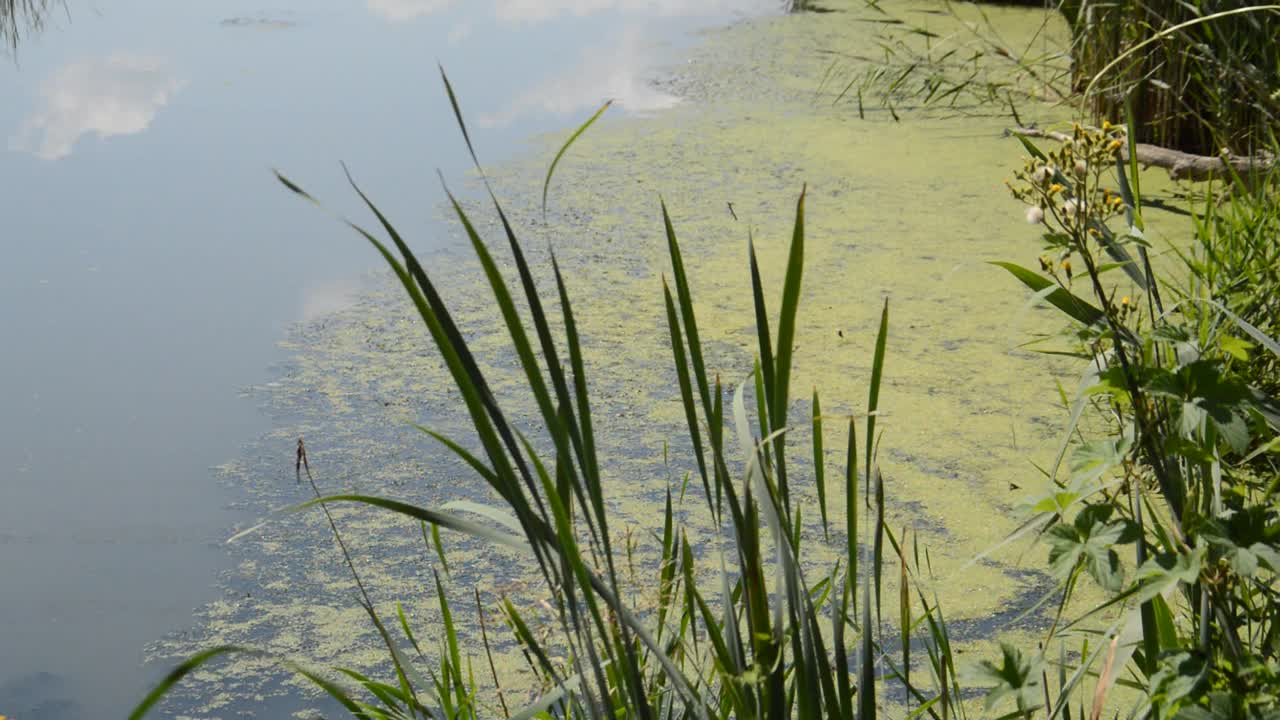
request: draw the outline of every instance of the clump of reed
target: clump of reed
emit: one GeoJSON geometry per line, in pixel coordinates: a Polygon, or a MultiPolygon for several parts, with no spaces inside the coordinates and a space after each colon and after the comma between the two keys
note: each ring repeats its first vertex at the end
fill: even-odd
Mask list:
{"type": "Polygon", "coordinates": [[[1270,145],[1280,121],[1280,20],[1280,6],[1202,0],[1150,3],[1133,0],[1118,2],[1068,0],[1060,6],[1072,29],[1073,86],[1078,93],[1093,85],[1085,100],[1097,121],[1123,122],[1127,103],[1135,110],[1137,140],[1200,154],[1217,155],[1223,147],[1246,156],[1270,145]]]}
{"type": "MultiPolygon", "coordinates": [[[[676,718],[964,718],[975,712],[966,685],[987,690],[986,717],[1065,720],[1122,712],[1132,718],[1273,718],[1280,714],[1280,502],[1280,475],[1270,458],[1280,446],[1280,407],[1257,386],[1270,378],[1280,350],[1262,292],[1271,289],[1272,195],[1202,219],[1188,277],[1158,278],[1149,260],[1135,160],[1123,163],[1121,149],[1136,142],[1131,127],[1074,128],[1069,141],[1048,153],[1022,138],[1029,157],[1011,186],[1043,244],[1039,270],[998,263],[1066,318],[1082,370],[1060,446],[1011,541],[1035,536],[1047,551],[1043,565],[1057,584],[1037,605],[1057,605],[1043,640],[1033,646],[1002,645],[1000,656],[958,673],[950,633],[931,586],[928,553],[885,525],[886,482],[877,464],[876,421],[890,325],[886,303],[875,340],[865,414],[839,417],[845,450],[839,475],[828,476],[824,446],[831,422],[815,390],[808,412],[812,473],[797,472],[790,379],[805,257],[804,191],[798,199],[777,315],[770,313],[752,240],[747,243],[757,351],[748,379],[729,388],[705,366],[692,285],[673,221],[662,207],[672,281],[661,288],[690,456],[713,532],[701,548],[665,498],[652,603],[637,607],[618,569],[630,558],[612,528],[580,339],[568,290],[553,255],[554,292],[541,292],[514,227],[489,189],[518,285],[507,284],[500,259],[451,193],[449,202],[476,253],[539,420],[528,436],[504,412],[438,288],[396,228],[352,180],[352,187],[379,223],[379,233],[348,222],[383,257],[403,287],[451,375],[476,434],[468,443],[425,431],[464,461],[502,502],[421,507],[388,498],[348,494],[317,497],[303,508],[356,502],[412,518],[428,524],[529,553],[549,598],[552,634],[535,631],[516,603],[504,599],[501,613],[545,691],[521,709],[484,699],[440,582],[433,588],[442,618],[440,649],[430,658],[404,616],[384,623],[343,549],[366,611],[386,646],[388,683],[340,668],[344,682],[281,658],[360,718],[595,717],[676,718]],[[1080,590],[1091,582],[1104,599],[1086,603],[1080,590]],[[823,539],[801,530],[817,514],[823,539]],[[796,489],[812,482],[816,508],[796,489]],[[816,543],[839,559],[817,563],[816,543]]],[[[209,649],[178,666],[134,712],[139,719],[179,680],[216,657],[253,649],[224,646],[209,649]]],[[[448,78],[444,83],[469,150],[471,144],[448,78]]],[[[292,192],[314,201],[297,183],[280,178],[292,192]]]]}
{"type": "MultiPolygon", "coordinates": [[[[1270,337],[1280,337],[1280,223],[1280,200],[1274,170],[1252,178],[1227,178],[1231,183],[1220,190],[1211,187],[1194,213],[1195,241],[1180,258],[1187,271],[1187,280],[1180,293],[1190,300],[1186,307],[1193,310],[1206,307],[1198,301],[1210,300],[1255,326],[1270,337]]],[[[1269,397],[1280,397],[1280,359],[1268,353],[1238,352],[1232,359],[1252,385],[1269,397]]],[[[1220,312],[1210,306],[1197,320],[1197,325],[1210,329],[1219,318],[1220,312]]]]}
{"type": "MultiPolygon", "coordinates": [[[[600,718],[824,718],[869,720],[880,715],[888,686],[894,704],[914,716],[946,720],[966,713],[946,622],[930,585],[928,553],[885,525],[886,482],[877,464],[876,416],[889,330],[889,307],[884,305],[874,348],[865,415],[824,416],[816,389],[803,427],[790,426],[792,361],[805,257],[805,192],[798,197],[781,298],[770,312],[753,243],[747,242],[758,351],[754,368],[743,368],[744,381],[728,386],[707,371],[694,305],[695,293],[674,224],[662,206],[671,276],[661,289],[690,452],[711,526],[702,546],[674,513],[671,491],[654,529],[660,546],[652,602],[637,608],[622,576],[629,549],[618,540],[602,476],[609,459],[598,456],[588,379],[570,294],[553,254],[554,290],[540,290],[515,228],[485,180],[502,232],[503,260],[448,189],[449,203],[478,258],[539,421],[535,428],[520,428],[505,413],[447,304],[402,235],[352,180],[351,186],[377,220],[379,233],[348,222],[387,262],[416,310],[458,389],[475,436],[464,441],[425,431],[457,455],[502,501],[493,507],[469,503],[430,509],[382,497],[347,494],[318,497],[302,507],[362,503],[527,554],[549,599],[552,633],[536,632],[516,601],[504,599],[501,614],[546,692],[525,707],[509,708],[505,698],[481,698],[469,650],[460,643],[445,589],[434,587],[443,620],[438,655],[429,659],[402,613],[398,625],[380,618],[334,523],[333,530],[370,617],[386,646],[389,683],[343,669],[344,682],[282,658],[285,667],[303,674],[357,718],[587,717],[600,718]],[[828,476],[824,439],[838,431],[845,453],[840,474],[828,476]],[[794,435],[811,431],[812,473],[798,473],[794,435]],[[821,518],[822,540],[807,535],[803,518],[821,518]],[[812,484],[818,507],[801,500],[800,484],[812,484]],[[830,564],[815,562],[811,544],[823,544],[830,564]],[[507,284],[502,261],[514,267],[518,285],[507,284]],[[884,588],[896,585],[896,596],[883,603],[884,588]]],[[[177,667],[132,714],[140,719],[185,675],[225,653],[261,653],[250,648],[223,646],[209,649],[177,667]]],[[[469,151],[472,146],[452,87],[443,80],[469,151]]],[[[300,186],[281,176],[286,188],[314,202],[300,186]]]]}

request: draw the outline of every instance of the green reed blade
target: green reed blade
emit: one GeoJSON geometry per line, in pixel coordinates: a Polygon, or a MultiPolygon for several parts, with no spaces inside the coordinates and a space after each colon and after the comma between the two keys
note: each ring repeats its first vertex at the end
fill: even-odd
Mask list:
{"type": "Polygon", "coordinates": [[[840,585],[838,602],[832,602],[831,620],[832,628],[832,642],[834,653],[834,671],[836,676],[837,696],[839,704],[839,717],[843,720],[853,720],[852,692],[849,680],[848,659],[845,643],[845,628],[849,621],[849,599],[852,592],[851,583],[857,581],[852,579],[851,571],[847,570],[840,585]]]}
{"type": "Polygon", "coordinates": [[[706,467],[705,455],[697,418],[689,372],[684,349],[684,342],[680,329],[680,323],[671,293],[664,276],[662,281],[670,339],[680,391],[690,438],[709,507],[714,511],[712,491],[706,467]]]}
{"type": "Polygon", "coordinates": [[[549,433],[557,436],[560,424],[558,414],[531,346],[522,320],[519,315],[510,292],[491,254],[456,197],[446,187],[445,191],[449,201],[465,232],[479,260],[508,331],[512,346],[523,368],[529,387],[540,410],[549,433]]]}
{"type": "Polygon", "coordinates": [[[453,88],[442,65],[438,64],[438,66],[445,89],[457,123],[462,133],[468,151],[476,167],[479,168],[480,164],[470,138],[453,88]]]}
{"type": "Polygon", "coordinates": [[[552,676],[556,675],[556,670],[545,650],[536,638],[518,611],[508,598],[504,597],[502,600],[504,612],[510,627],[517,640],[535,657],[545,673],[552,676]]]}
{"type": "MultiPolygon", "coordinates": [[[[405,712],[399,707],[404,700],[402,689],[375,681],[352,669],[339,667],[336,671],[351,678],[383,704],[385,708],[393,713],[401,714],[405,712]]],[[[380,710],[374,709],[379,717],[383,717],[384,713],[380,710]]]]}
{"type": "Polygon", "coordinates": [[[352,716],[361,720],[372,720],[369,714],[363,711],[346,693],[341,687],[292,661],[260,650],[238,645],[222,645],[196,653],[171,670],[144,698],[130,713],[129,720],[140,720],[179,682],[188,675],[204,666],[211,661],[225,655],[245,655],[272,660],[294,673],[304,677],[339,702],[352,716]]]}
{"type": "MultiPolygon", "coordinates": [[[[764,406],[769,407],[769,399],[774,391],[774,360],[767,308],[753,239],[749,232],[748,243],[749,259],[759,354],[759,367],[763,373],[761,383],[765,391],[759,394],[758,402],[764,406]]],[[[767,413],[760,413],[761,438],[769,433],[769,419],[767,413]]]]}
{"type": "Polygon", "coordinates": [[[129,716],[130,720],[140,720],[175,685],[187,675],[220,656],[240,653],[255,654],[255,652],[239,646],[231,645],[225,645],[208,649],[193,655],[170,671],[147,695],[134,709],[129,716]]]}
{"type": "MultiPolygon", "coordinates": [[[[433,576],[436,588],[438,605],[441,611],[444,633],[444,637],[448,651],[449,666],[453,669],[455,673],[459,672],[461,667],[461,660],[456,631],[453,621],[450,607],[438,574],[433,571],[433,576]]],[[[460,692],[464,690],[461,675],[456,675],[455,680],[455,688],[460,692]]]]}
{"type": "Polygon", "coordinates": [[[588,120],[576,129],[559,149],[548,169],[542,189],[542,213],[545,219],[547,208],[548,191],[555,170],[558,164],[571,145],[615,102],[611,99],[603,104],[588,120]]]}
{"type": "Polygon", "coordinates": [[[671,491],[669,486],[665,493],[663,531],[661,541],[661,564],[659,570],[658,597],[658,616],[656,628],[656,638],[661,640],[666,624],[666,618],[671,609],[676,561],[674,554],[674,517],[671,491]]]}
{"type": "Polygon", "coordinates": [[[886,527],[885,522],[884,499],[884,483],[882,474],[878,466],[875,469],[875,485],[874,489],[875,507],[875,522],[873,540],[873,572],[875,585],[876,615],[876,629],[878,635],[881,623],[881,601],[883,558],[884,550],[883,543],[886,527]]]}
{"type": "MultiPolygon", "coordinates": [[[[759,428],[760,438],[765,438],[771,435],[768,405],[768,399],[772,390],[764,379],[765,376],[761,359],[757,358],[754,365],[753,377],[755,389],[757,417],[759,428]]],[[[763,466],[768,469],[774,466],[772,449],[769,443],[764,443],[760,448],[763,455],[763,466]]]]}
{"type": "Polygon", "coordinates": [[[865,456],[865,497],[869,503],[871,499],[871,476],[874,462],[875,438],[879,397],[882,380],[889,321],[889,299],[885,297],[876,339],[869,388],[865,456]]]}
{"type": "Polygon", "coordinates": [[[395,604],[398,619],[402,630],[419,656],[423,655],[421,648],[415,637],[409,624],[401,603],[397,600],[395,604]]]}
{"type": "MultiPolygon", "coordinates": [[[[365,202],[380,219],[405,259],[405,265],[396,259],[383,243],[355,223],[342,221],[372,244],[392,269],[415,305],[451,373],[468,409],[473,425],[493,464],[495,477],[502,482],[494,488],[511,503],[518,514],[525,512],[525,504],[519,501],[520,492],[503,446],[515,450],[515,442],[466,344],[434,287],[409,248],[368,198],[365,202]]],[[[276,176],[287,188],[313,203],[320,205],[314,198],[277,171],[276,176]]],[[[529,474],[517,452],[513,452],[516,463],[527,483],[532,483],[529,474]]],[[[545,572],[545,561],[539,549],[538,559],[545,572]]],[[[348,174],[354,189],[364,198],[362,192],[348,174]]]]}
{"type": "Polygon", "coordinates": [[[815,386],[813,391],[812,410],[812,420],[814,467],[814,474],[824,535],[824,539],[829,539],[828,513],[825,482],[825,457],[823,449],[822,419],[821,406],[818,392],[815,386]]]}
{"type": "Polygon", "coordinates": [[[565,336],[570,358],[570,365],[574,380],[574,395],[578,404],[578,420],[582,426],[580,432],[583,448],[583,472],[593,488],[592,498],[603,529],[607,528],[603,499],[599,483],[599,466],[593,429],[586,374],[575,317],[565,284],[554,252],[551,252],[551,260],[561,305],[565,336]]]}
{"type": "Polygon", "coordinates": [[[431,531],[431,537],[437,556],[440,561],[442,567],[447,575],[449,575],[449,567],[441,538],[438,524],[430,524],[431,531]]]}
{"type": "MultiPolygon", "coordinates": [[[[901,547],[896,547],[899,558],[899,613],[900,635],[902,658],[902,677],[905,685],[910,688],[911,618],[911,613],[909,581],[906,556],[901,547]]],[[[907,528],[903,528],[903,541],[905,542],[907,528]]]]}
{"type": "Polygon", "coordinates": [[[524,538],[497,530],[445,513],[386,498],[353,494],[340,494],[313,499],[297,504],[293,509],[300,510],[324,503],[339,502],[351,502],[379,507],[422,521],[438,525],[507,547],[518,549],[531,548],[531,543],[524,538]]]}
{"type": "Polygon", "coordinates": [[[433,430],[421,425],[413,424],[413,427],[443,445],[475,471],[479,475],[492,485],[496,485],[499,482],[494,471],[455,441],[433,430]]]}
{"type": "MultiPolygon", "coordinates": [[[[775,358],[774,390],[771,396],[771,427],[775,429],[786,427],[792,359],[794,348],[796,320],[799,303],[804,260],[804,205],[807,187],[803,187],[797,202],[792,238],[787,264],[780,310],[775,358]]],[[[790,515],[790,503],[784,456],[785,450],[785,438],[779,435],[775,440],[775,471],[784,506],[790,515]]]]}
{"type": "MultiPolygon", "coordinates": [[[[858,527],[859,508],[858,503],[857,433],[855,417],[851,415],[849,419],[847,448],[846,453],[845,486],[846,549],[848,566],[847,582],[852,588],[857,582],[860,547],[858,527]]],[[[856,612],[857,603],[856,595],[852,595],[853,606],[856,612]]]]}
{"type": "MultiPolygon", "coordinates": [[[[1060,287],[1056,287],[1045,296],[1046,300],[1070,317],[1086,325],[1091,325],[1099,321],[1104,317],[1102,311],[1083,299],[1060,287]]],[[[993,261],[988,263],[1003,268],[1036,293],[1041,293],[1055,284],[1032,270],[1012,263],[997,261],[993,261]]]]}
{"type": "Polygon", "coordinates": [[[874,649],[870,610],[871,606],[871,582],[870,573],[863,576],[862,588],[863,600],[861,633],[862,639],[859,663],[859,681],[857,690],[858,708],[856,720],[875,720],[877,713],[875,694],[874,649]]]}
{"type": "Polygon", "coordinates": [[[684,266],[680,248],[668,210],[664,202],[660,200],[665,232],[668,243],[668,249],[684,331],[687,338],[689,357],[705,414],[709,416],[711,412],[711,404],[709,387],[696,320],[691,292],[684,266]]]}

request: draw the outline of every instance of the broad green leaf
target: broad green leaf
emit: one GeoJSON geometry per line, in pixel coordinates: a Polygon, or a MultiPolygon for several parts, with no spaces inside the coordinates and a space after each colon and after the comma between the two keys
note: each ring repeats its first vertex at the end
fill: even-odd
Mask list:
{"type": "Polygon", "coordinates": [[[1180,553],[1173,555],[1163,553],[1153,556],[1137,570],[1138,585],[1136,595],[1137,602],[1145,602],[1162,593],[1170,587],[1179,583],[1189,585],[1195,583],[1198,579],[1207,554],[1207,548],[1201,544],[1189,553],[1180,553]]]}
{"type": "Polygon", "coordinates": [[[1118,555],[1113,546],[1130,542],[1137,538],[1136,527],[1124,520],[1110,521],[1113,505],[1091,505],[1082,510],[1070,524],[1060,523],[1050,528],[1044,537],[1050,548],[1049,560],[1051,572],[1060,579],[1065,579],[1081,564],[1100,586],[1110,591],[1118,591],[1124,586],[1124,578],[1118,555]]]}
{"type": "MultiPolygon", "coordinates": [[[[1045,296],[1047,301],[1072,318],[1086,325],[1092,325],[1103,318],[1103,314],[1099,309],[1083,299],[1057,286],[1045,296]]],[[[1003,268],[1033,291],[1040,292],[1052,287],[1054,283],[1031,270],[1015,264],[1006,262],[991,262],[990,264],[1003,268]]]]}
{"type": "Polygon", "coordinates": [[[1127,435],[1122,437],[1088,442],[1078,447],[1072,454],[1069,465],[1072,487],[1082,487],[1098,480],[1111,469],[1121,465],[1129,453],[1132,443],[1127,435]]]}
{"type": "Polygon", "coordinates": [[[1043,658],[1038,655],[1029,658],[1017,647],[1007,643],[1001,643],[1001,656],[999,664],[984,660],[971,667],[966,675],[970,684],[988,687],[985,706],[989,710],[1006,699],[1012,699],[1018,708],[1019,714],[1023,714],[1039,706],[1043,696],[1043,690],[1041,685],[1043,658]]]}

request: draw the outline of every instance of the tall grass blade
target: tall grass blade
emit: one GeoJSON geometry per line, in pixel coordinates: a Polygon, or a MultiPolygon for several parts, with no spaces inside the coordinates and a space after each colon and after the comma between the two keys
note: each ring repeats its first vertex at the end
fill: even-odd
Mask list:
{"type": "Polygon", "coordinates": [[[858,703],[857,720],[874,720],[877,716],[874,661],[875,655],[873,640],[870,610],[871,604],[871,590],[870,573],[863,576],[862,590],[863,598],[861,634],[862,638],[860,657],[859,680],[857,691],[858,703]]]}
{"type": "Polygon", "coordinates": [[[235,645],[222,645],[196,653],[170,671],[144,698],[130,713],[129,720],[141,720],[179,682],[184,678],[213,660],[226,655],[239,654],[271,659],[292,672],[307,679],[336,700],[355,718],[362,720],[372,720],[371,716],[347,695],[346,691],[332,682],[290,660],[284,659],[256,649],[235,645]]]}
{"type": "Polygon", "coordinates": [[[547,209],[548,191],[553,175],[558,164],[571,145],[615,102],[611,99],[603,104],[588,120],[576,129],[559,149],[548,169],[542,189],[542,212],[545,221],[547,209]]]}
{"type": "MultiPolygon", "coordinates": [[[[1086,325],[1092,325],[1102,320],[1104,316],[1101,310],[1079,297],[1059,287],[1057,287],[1044,296],[1050,303],[1069,316],[1086,325]]],[[[993,261],[990,264],[1003,268],[1024,284],[1035,292],[1040,293],[1054,285],[1051,281],[1028,269],[1009,262],[993,261]]]]}
{"type": "MultiPolygon", "coordinates": [[[[845,482],[846,504],[845,502],[847,561],[848,565],[847,582],[852,590],[857,581],[860,549],[858,526],[859,507],[858,499],[857,435],[855,418],[851,414],[849,421],[846,457],[845,482]]],[[[856,594],[852,596],[855,611],[857,606],[856,594]]]]}
{"type": "Polygon", "coordinates": [[[701,432],[699,428],[692,388],[684,347],[684,341],[681,331],[679,317],[669,288],[664,277],[663,288],[670,339],[689,435],[709,508],[714,514],[714,506],[712,490],[706,464],[701,432]]]}
{"type": "MultiPolygon", "coordinates": [[[[778,327],[773,390],[771,398],[771,427],[775,429],[786,427],[792,359],[804,261],[804,205],[807,188],[802,188],[796,207],[795,219],[790,250],[787,263],[778,327]]],[[[780,435],[775,439],[775,470],[778,484],[786,514],[790,516],[790,498],[785,467],[785,438],[780,435]]]]}
{"type": "Polygon", "coordinates": [[[237,653],[256,654],[252,651],[235,645],[224,645],[205,650],[192,656],[181,663],[168,673],[134,709],[129,716],[129,720],[140,720],[175,685],[189,674],[211,661],[221,656],[237,653]]]}
{"type": "Polygon", "coordinates": [[[814,467],[814,476],[824,534],[824,539],[829,539],[828,512],[825,479],[825,456],[823,448],[822,415],[819,394],[816,387],[813,392],[812,409],[812,420],[814,467]]]}
{"type": "Polygon", "coordinates": [[[889,324],[889,302],[887,297],[883,305],[879,327],[876,339],[868,397],[865,460],[866,485],[865,489],[868,502],[871,498],[871,478],[873,463],[878,406],[889,324]]]}
{"type": "Polygon", "coordinates": [[[884,496],[884,485],[883,476],[878,466],[875,470],[875,485],[874,489],[875,507],[875,523],[873,539],[873,562],[872,573],[874,577],[876,609],[877,635],[879,634],[881,622],[881,600],[883,565],[885,525],[884,496]]]}
{"type": "MultiPolygon", "coordinates": [[[[900,545],[897,549],[900,561],[899,566],[899,621],[902,662],[901,672],[904,685],[911,688],[910,679],[911,655],[911,631],[912,627],[909,578],[906,558],[903,549],[900,545]]],[[[907,532],[905,528],[902,535],[905,544],[907,532]]]]}
{"type": "Polygon", "coordinates": [[[395,605],[398,619],[402,630],[420,658],[423,654],[421,648],[414,635],[410,626],[402,605],[398,600],[395,605]]]}

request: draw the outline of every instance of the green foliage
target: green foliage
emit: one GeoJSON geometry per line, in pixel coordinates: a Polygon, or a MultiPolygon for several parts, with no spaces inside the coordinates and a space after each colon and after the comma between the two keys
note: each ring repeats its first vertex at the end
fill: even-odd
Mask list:
{"type": "MultiPolygon", "coordinates": [[[[691,283],[674,224],[662,207],[673,282],[662,281],[671,353],[687,426],[691,464],[701,476],[710,536],[721,538],[715,567],[696,557],[690,519],[677,519],[668,489],[652,605],[637,607],[617,566],[630,559],[630,541],[621,549],[607,509],[603,458],[596,455],[585,367],[570,296],[553,257],[555,296],[541,295],[517,235],[496,197],[488,192],[506,240],[506,258],[494,253],[459,202],[445,191],[479,261],[527,393],[538,407],[537,435],[526,437],[505,414],[450,309],[399,232],[352,180],[353,189],[380,224],[383,237],[347,221],[382,256],[407,293],[460,393],[480,451],[426,429],[501,498],[501,508],[460,501],[429,509],[392,499],[349,494],[319,497],[301,506],[325,511],[371,620],[384,638],[396,681],[385,684],[346,669],[347,685],[326,685],[355,717],[475,718],[485,708],[446,588],[437,575],[433,593],[441,615],[439,646],[434,668],[423,651],[429,644],[396,612],[407,647],[380,620],[327,506],[355,502],[409,517],[446,570],[439,527],[531,555],[549,599],[550,627],[525,616],[518,602],[503,598],[503,618],[545,691],[541,698],[509,713],[491,656],[489,664],[504,712],[511,717],[816,718],[873,720],[879,713],[877,685],[892,683],[917,713],[944,720],[964,712],[945,620],[926,587],[918,550],[910,563],[898,537],[884,526],[886,482],[877,464],[875,417],[887,356],[888,304],[882,310],[869,380],[862,478],[859,474],[855,417],[850,417],[844,472],[827,477],[822,447],[823,417],[815,389],[811,414],[818,513],[813,513],[793,490],[810,478],[788,468],[793,348],[802,296],[805,192],[797,201],[778,315],[769,317],[753,243],[748,242],[759,352],[753,372],[729,391],[705,366],[691,283]],[[827,493],[838,488],[835,478],[844,480],[847,537],[824,538],[837,562],[825,566],[812,559],[802,527],[806,511],[828,523],[827,493]],[[899,605],[897,630],[881,628],[881,592],[887,542],[898,553],[899,605]],[[887,659],[886,640],[903,648],[900,668],[887,659]],[[503,263],[514,265],[519,287],[508,287],[503,263]],[[747,412],[746,389],[757,391],[755,419],[747,412]],[[912,647],[929,660],[913,672],[912,647]],[[553,327],[551,307],[561,314],[553,327]]],[[[475,158],[453,88],[443,81],[470,153],[475,158]]],[[[140,717],[181,674],[176,674],[137,711],[140,717]]],[[[299,185],[281,176],[287,189],[315,203],[299,185]]],[[[557,159],[588,125],[589,121],[565,143],[557,159]]]]}
{"type": "Polygon", "coordinates": [[[1280,70],[1280,54],[1274,41],[1280,30],[1280,6],[1234,1],[1191,0],[1177,3],[1069,3],[1062,7],[1072,29],[1073,86],[1077,90],[1092,88],[1085,99],[1098,120],[1123,121],[1128,103],[1140,111],[1135,120],[1136,140],[1216,156],[1222,147],[1246,156],[1270,144],[1280,123],[1280,95],[1275,92],[1280,70]]]}
{"type": "MultiPolygon", "coordinates": [[[[652,602],[641,610],[618,567],[632,562],[632,542],[610,527],[604,459],[597,454],[585,363],[570,295],[553,254],[554,294],[540,291],[515,229],[485,180],[506,248],[495,252],[452,193],[446,196],[477,257],[523,386],[537,409],[536,433],[527,437],[504,412],[451,310],[399,232],[352,180],[353,189],[379,223],[379,233],[346,222],[383,257],[413,304],[464,402],[478,450],[426,429],[501,499],[498,507],[460,501],[429,509],[389,498],[336,494],[302,504],[325,511],[371,620],[386,644],[391,683],[342,669],[343,683],[283,660],[361,718],[475,718],[494,706],[480,689],[444,582],[431,588],[442,619],[434,664],[401,610],[390,627],[381,621],[327,509],[332,503],[359,503],[411,518],[447,573],[440,528],[529,553],[549,600],[549,616],[534,619],[520,603],[503,597],[501,617],[542,685],[540,698],[510,710],[491,655],[488,663],[503,714],[509,717],[816,718],[872,720],[887,696],[905,699],[907,717],[966,717],[963,680],[987,687],[987,711],[1010,717],[1100,717],[1108,703],[1127,703],[1131,718],[1280,718],[1280,530],[1276,356],[1274,202],[1266,190],[1228,210],[1207,210],[1197,221],[1196,245],[1183,254],[1186,274],[1158,278],[1148,260],[1139,196],[1118,153],[1133,137],[1109,126],[1094,131],[1077,126],[1063,148],[1046,153],[1023,140],[1031,155],[1012,188],[1041,234],[1040,270],[995,262],[1072,324],[1073,354],[1088,361],[1064,434],[1061,450],[1017,535],[1037,530],[1058,600],[1056,614],[1039,648],[1002,645],[1001,656],[958,673],[945,617],[928,587],[928,561],[884,524],[887,483],[877,463],[879,392],[886,364],[890,308],[883,307],[872,358],[863,433],[850,415],[843,472],[828,474],[822,434],[829,429],[815,388],[811,397],[812,477],[793,458],[792,354],[802,296],[806,193],[797,199],[781,296],[770,315],[752,237],[747,238],[757,357],[740,382],[726,385],[706,367],[690,275],[671,214],[661,205],[671,276],[661,282],[669,342],[688,438],[688,465],[696,468],[717,552],[695,553],[696,538],[667,491],[652,602]],[[898,577],[897,629],[881,624],[886,561],[898,577]],[[833,565],[814,562],[803,516],[819,517],[833,565]],[[843,537],[827,503],[836,492],[845,493],[843,537]],[[797,489],[811,480],[818,499],[816,514],[797,489]],[[1080,594],[1081,582],[1092,581],[1103,599],[1080,594]]],[[[139,718],[186,674],[225,653],[259,651],[218,647],[179,666],[136,710],[139,718]]],[[[465,141],[475,159],[455,92],[443,79],[465,141]]],[[[559,149],[558,161],[598,112],[559,149]]],[[[287,189],[314,202],[296,183],[281,177],[287,189]]],[[[478,598],[485,655],[491,651],[478,598]]]]}
{"type": "Polygon", "coordinates": [[[1037,706],[1044,691],[1041,685],[1043,659],[1038,657],[1028,657],[1018,648],[1007,643],[1001,643],[1001,657],[999,665],[987,660],[980,661],[970,673],[973,684],[992,685],[986,696],[986,706],[988,711],[1007,699],[1013,699],[1019,714],[1029,716],[1031,709],[1037,706]]]}
{"type": "MultiPolygon", "coordinates": [[[[1047,717],[1069,716],[1070,695],[1090,673],[1098,677],[1091,705],[1096,718],[1118,678],[1128,675],[1138,693],[1129,712],[1137,716],[1189,718],[1279,718],[1280,600],[1275,588],[1280,562],[1280,518],[1272,492],[1280,477],[1266,459],[1280,426],[1260,385],[1276,383],[1274,355],[1280,346],[1252,320],[1274,330],[1276,319],[1257,315],[1267,289],[1241,277],[1260,278],[1255,263],[1271,251],[1263,240],[1235,235],[1222,223],[1198,221],[1196,247],[1184,254],[1185,273],[1159,280],[1147,262],[1137,196],[1127,183],[1125,164],[1107,160],[1121,142],[1108,127],[1096,132],[1076,126],[1071,143],[1052,153],[1033,150],[1012,191],[1029,206],[1028,219],[1040,226],[1044,249],[1040,275],[1005,263],[1011,273],[1076,324],[1072,336],[1091,365],[1074,406],[1095,408],[1100,432],[1085,433],[1076,410],[1066,432],[1080,435],[1065,481],[1051,474],[1049,489],[1029,505],[1047,546],[1050,570],[1060,583],[1059,619],[1069,611],[1082,572],[1099,584],[1106,597],[1051,628],[1048,640],[1067,645],[1099,633],[1111,643],[1108,653],[1080,651],[1056,700],[1044,693],[1047,717]],[[1140,296],[1121,298],[1102,256],[1120,262],[1140,296]],[[1099,316],[1083,315],[1059,293],[1083,283],[1099,316]],[[1120,553],[1132,552],[1136,570],[1126,578],[1120,553]],[[1108,224],[1121,216],[1128,228],[1116,233],[1108,224]],[[1177,305],[1165,307],[1162,297],[1181,297],[1177,305]],[[1072,274],[1073,258],[1083,267],[1083,274],[1072,274]],[[1138,247],[1138,259],[1126,258],[1130,247],[1138,247]],[[1113,167],[1117,190],[1107,187],[1113,167]]],[[[987,667],[996,696],[1015,692],[1025,663],[1007,651],[1004,665],[987,667]]],[[[1269,213],[1248,204],[1246,216],[1268,222],[1269,213]]],[[[1246,235],[1252,224],[1229,226],[1246,235]]]]}
{"type": "Polygon", "coordinates": [[[1106,504],[1088,506],[1076,515],[1071,523],[1060,522],[1049,528],[1044,538],[1050,547],[1049,560],[1051,573],[1063,580],[1082,566],[1099,585],[1110,591],[1119,591],[1124,585],[1124,576],[1115,547],[1138,539],[1136,526],[1131,522],[1120,520],[1110,521],[1115,507],[1106,504]]]}

